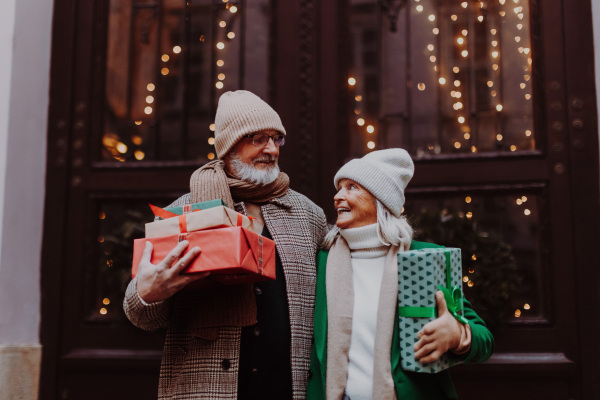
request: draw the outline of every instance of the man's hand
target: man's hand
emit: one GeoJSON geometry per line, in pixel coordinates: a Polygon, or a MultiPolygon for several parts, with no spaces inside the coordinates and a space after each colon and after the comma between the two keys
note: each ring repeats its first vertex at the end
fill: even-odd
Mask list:
{"type": "Polygon", "coordinates": [[[470,349],[471,338],[470,329],[465,326],[455,319],[448,310],[442,291],[436,293],[436,300],[439,313],[439,317],[425,325],[422,330],[418,332],[417,336],[419,340],[414,346],[415,358],[422,363],[430,363],[439,359],[442,355],[448,351],[452,351],[458,354],[466,352],[470,349]]]}
{"type": "Polygon", "coordinates": [[[188,245],[188,241],[182,241],[159,263],[155,265],[150,262],[153,249],[151,242],[147,241],[138,267],[137,280],[137,291],[141,298],[147,303],[152,303],[162,301],[168,299],[191,282],[204,278],[209,275],[209,272],[196,273],[192,274],[182,274],[182,272],[200,252],[200,248],[196,247],[192,248],[185,256],[180,259],[179,258],[188,245]]]}

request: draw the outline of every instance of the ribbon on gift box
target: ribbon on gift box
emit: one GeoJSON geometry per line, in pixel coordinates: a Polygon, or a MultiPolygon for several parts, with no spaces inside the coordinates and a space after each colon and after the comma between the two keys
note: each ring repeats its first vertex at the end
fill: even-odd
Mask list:
{"type": "MultiPolygon", "coordinates": [[[[446,287],[438,284],[438,288],[443,292],[448,310],[458,321],[464,324],[468,324],[468,320],[462,315],[460,313],[463,309],[463,297],[462,292],[459,286],[456,286],[451,289],[451,271],[450,252],[445,250],[446,270],[446,287]]],[[[436,318],[437,316],[436,307],[398,307],[399,317],[424,318],[436,318]]]]}
{"type": "MultiPolygon", "coordinates": [[[[187,227],[187,221],[186,214],[182,215],[176,215],[178,218],[179,227],[180,231],[178,239],[178,242],[184,241],[188,232],[187,227]]],[[[243,226],[243,215],[237,212],[236,226],[241,227],[243,226]]],[[[257,219],[251,216],[246,216],[253,221],[257,219]]],[[[260,245],[262,246],[262,241],[260,241],[260,245]]],[[[201,211],[199,210],[193,210],[196,211],[201,211]]],[[[262,265],[261,268],[262,270],[262,265]]]]}

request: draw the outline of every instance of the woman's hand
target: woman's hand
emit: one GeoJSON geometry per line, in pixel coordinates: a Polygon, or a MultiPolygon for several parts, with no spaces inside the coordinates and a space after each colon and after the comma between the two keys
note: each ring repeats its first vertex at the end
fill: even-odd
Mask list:
{"type": "Polygon", "coordinates": [[[200,248],[196,247],[192,248],[187,254],[180,259],[179,258],[188,245],[188,241],[182,241],[159,263],[155,265],[150,262],[153,248],[151,242],[147,241],[138,267],[137,280],[137,290],[140,297],[147,303],[153,303],[165,300],[169,298],[190,283],[199,279],[204,278],[209,275],[209,272],[196,273],[192,274],[181,274],[200,252],[200,248]]]}
{"type": "Polygon", "coordinates": [[[437,291],[436,295],[439,317],[425,325],[422,330],[418,332],[417,337],[419,338],[418,342],[414,345],[415,359],[423,363],[430,363],[436,361],[447,351],[451,351],[457,354],[463,354],[469,351],[471,343],[471,335],[470,328],[456,320],[448,310],[442,291],[437,291]]]}

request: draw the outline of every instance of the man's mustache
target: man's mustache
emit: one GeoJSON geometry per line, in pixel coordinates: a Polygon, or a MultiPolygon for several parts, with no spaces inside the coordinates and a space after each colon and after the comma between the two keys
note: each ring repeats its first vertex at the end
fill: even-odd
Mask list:
{"type": "Polygon", "coordinates": [[[272,162],[277,162],[277,157],[269,155],[264,155],[253,159],[252,162],[253,165],[259,162],[269,163],[272,162]]]}

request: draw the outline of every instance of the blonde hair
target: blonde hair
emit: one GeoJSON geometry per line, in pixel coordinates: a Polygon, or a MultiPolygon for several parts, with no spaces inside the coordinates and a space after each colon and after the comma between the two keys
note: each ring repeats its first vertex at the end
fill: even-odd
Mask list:
{"type": "MultiPolygon", "coordinates": [[[[405,216],[395,217],[387,207],[376,198],[377,212],[377,226],[378,224],[377,234],[380,241],[387,246],[400,246],[405,249],[409,249],[412,241],[413,231],[405,216]]],[[[323,248],[329,250],[340,233],[340,228],[334,226],[325,237],[323,241],[323,248]]]]}

